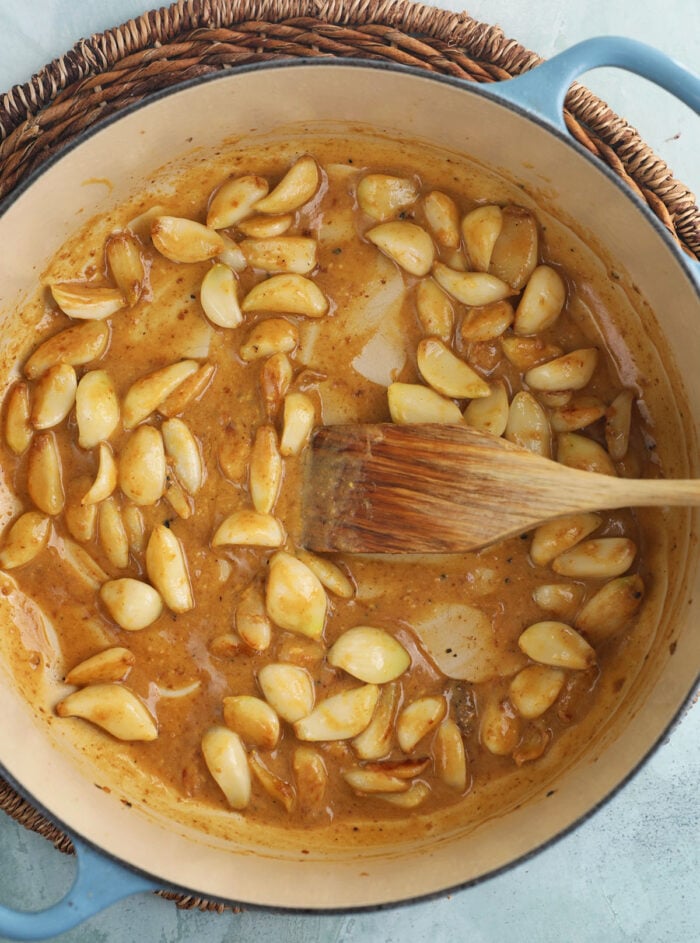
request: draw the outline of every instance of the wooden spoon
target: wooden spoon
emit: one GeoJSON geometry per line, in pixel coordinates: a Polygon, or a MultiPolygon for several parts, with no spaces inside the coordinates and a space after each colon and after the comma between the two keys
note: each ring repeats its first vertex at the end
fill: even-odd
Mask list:
{"type": "Polygon", "coordinates": [[[302,516],[305,546],[315,550],[360,553],[447,553],[474,550],[504,538],[524,533],[549,519],[582,511],[640,506],[700,505],[700,480],[645,480],[620,478],[568,468],[501,439],[457,424],[429,424],[332,425],[318,430],[313,438],[305,471],[302,516]]]}

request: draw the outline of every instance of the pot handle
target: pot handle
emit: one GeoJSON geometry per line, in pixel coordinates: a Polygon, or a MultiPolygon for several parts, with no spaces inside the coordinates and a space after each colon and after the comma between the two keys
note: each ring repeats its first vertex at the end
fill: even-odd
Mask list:
{"type": "Polygon", "coordinates": [[[67,931],[125,897],[141,892],[158,890],[159,886],[151,880],[132,871],[96,851],[90,846],[71,836],[77,859],[77,872],[73,885],[62,899],[45,909],[33,912],[19,911],[0,905],[0,936],[13,940],[45,940],[67,931]]]}
{"type": "Polygon", "coordinates": [[[563,116],[565,97],[572,83],[582,74],[599,67],[612,66],[621,68],[639,75],[662,87],[689,106],[696,114],[700,114],[700,78],[666,54],[642,42],[618,36],[602,36],[585,40],[556,55],[524,74],[505,82],[488,85],[489,92],[496,97],[524,107],[557,128],[567,132],[563,116]]]}
{"type": "MultiPolygon", "coordinates": [[[[642,42],[618,36],[602,36],[585,40],[556,55],[527,72],[508,81],[489,85],[488,90],[495,98],[523,107],[559,130],[568,134],[563,115],[565,98],[572,83],[582,74],[598,67],[613,66],[638,74],[671,93],[700,115],[700,77],[664,53],[642,42]]],[[[688,258],[692,276],[700,288],[700,262],[688,258]]]]}

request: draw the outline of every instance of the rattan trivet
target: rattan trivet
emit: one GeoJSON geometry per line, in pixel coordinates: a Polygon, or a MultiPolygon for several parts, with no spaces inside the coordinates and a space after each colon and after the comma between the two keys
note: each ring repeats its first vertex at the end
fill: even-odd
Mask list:
{"type": "MultiPolygon", "coordinates": [[[[237,65],[275,59],[320,56],[391,61],[477,82],[502,81],[531,68],[542,60],[495,28],[471,19],[466,13],[456,14],[407,0],[181,0],[173,6],[156,10],[79,43],[65,55],[46,66],[27,83],[13,88],[0,98],[0,198],[4,197],[32,170],[93,124],[158,90],[237,65]]],[[[690,191],[650,149],[631,126],[586,89],[576,83],[567,97],[566,121],[571,134],[594,155],[611,167],[650,207],[686,252],[700,257],[700,212],[690,191]]],[[[45,836],[61,851],[72,852],[71,841],[0,779],[0,808],[27,827],[45,836]]],[[[182,907],[223,911],[223,905],[190,896],[159,892],[182,907]]]]}

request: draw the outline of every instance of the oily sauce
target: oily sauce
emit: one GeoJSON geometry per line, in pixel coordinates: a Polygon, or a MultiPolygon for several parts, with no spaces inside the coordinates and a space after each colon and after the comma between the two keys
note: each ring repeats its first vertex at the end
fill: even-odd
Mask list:
{"type": "MultiPolygon", "coordinates": [[[[103,286],[114,281],[103,256],[106,236],[133,223],[144,271],[140,300],[108,317],[109,345],[99,361],[76,366],[77,379],[94,368],[107,371],[121,404],[139,379],[187,357],[214,368],[206,387],[178,413],[195,437],[203,471],[201,487],[186,499],[190,514],[184,518],[165,497],[139,509],[145,538],[161,524],[174,534],[184,551],[194,604],[187,612],[165,609],[151,625],[136,632],[120,627],[70,549],[76,542],[63,513],[52,515],[49,544],[27,564],[7,571],[23,594],[35,601],[52,627],[58,648],[53,669],[61,677],[89,657],[117,645],[129,649],[135,663],[121,683],[143,703],[157,724],[157,737],[149,742],[126,741],[118,748],[136,765],[177,796],[224,810],[229,806],[202,752],[202,736],[213,726],[224,726],[224,698],[241,695],[263,699],[258,677],[265,664],[291,664],[305,669],[312,681],[315,704],[359,686],[362,680],[328,662],[329,649],[352,627],[371,625],[398,640],[410,656],[410,667],[392,682],[399,688],[391,725],[407,707],[424,698],[442,702],[443,712],[406,755],[392,733],[385,753],[372,761],[357,755],[352,736],[304,743],[284,719],[275,748],[264,750],[242,741],[271,777],[254,775],[244,814],[260,821],[323,823],[359,815],[379,819],[411,815],[412,803],[426,813],[457,802],[484,784],[544,757],[591,708],[608,661],[622,637],[634,629],[635,611],[607,637],[590,638],[595,658],[588,666],[562,667],[559,692],[538,716],[522,716],[513,702],[510,685],[521,670],[538,663],[518,645],[525,628],[547,620],[576,629],[577,612],[617,575],[563,576],[532,560],[528,533],[475,553],[429,558],[338,557],[332,561],[353,585],[350,599],[327,592],[328,610],[322,635],[317,638],[273,626],[269,644],[257,651],[236,638],[236,612],[243,592],[252,586],[264,599],[270,562],[280,548],[235,545],[212,548],[212,536],[225,518],[251,507],[249,466],[256,430],[267,423],[283,436],[285,394],[301,391],[312,402],[317,423],[391,421],[386,388],[393,383],[426,385],[416,363],[416,348],[427,332],[415,306],[420,279],[372,244],[366,233],[377,224],[358,201],[358,183],[372,173],[411,182],[417,196],[390,217],[433,232],[435,258],[457,271],[470,265],[463,239],[456,248],[439,244],[423,209],[425,195],[438,190],[454,202],[460,220],[479,204],[506,202],[500,193],[479,190],[478,179],[447,164],[421,167],[377,145],[351,157],[340,143],[316,141],[313,150],[321,180],[312,197],[293,209],[287,235],[316,241],[317,260],[309,276],[330,302],[324,317],[254,310],[235,328],[218,327],[205,317],[200,296],[201,283],[215,260],[187,262],[169,260],[151,244],[150,224],[136,219],[157,203],[152,194],[117,209],[69,242],[52,263],[28,311],[41,323],[32,347],[79,322],[60,311],[46,286],[61,281],[103,286]],[[296,326],[299,341],[287,355],[294,374],[286,391],[270,407],[260,388],[266,356],[246,362],[239,352],[253,325],[280,316],[296,326]],[[353,789],[345,773],[374,766],[390,771],[408,759],[427,761],[405,791],[353,789]],[[315,750],[327,777],[320,795],[312,802],[295,776],[295,753],[302,745],[315,750]],[[538,603],[538,588],[554,584],[572,587],[572,604],[555,613],[538,603]],[[445,774],[459,765],[459,747],[438,745],[438,728],[447,722],[462,741],[464,776],[445,774]]],[[[547,355],[597,346],[598,365],[582,391],[563,390],[559,400],[535,392],[545,416],[581,395],[604,405],[600,417],[575,432],[605,449],[605,420],[623,385],[582,300],[577,273],[562,265],[539,223],[537,262],[551,264],[565,284],[566,302],[555,321],[536,334],[547,355]]],[[[229,176],[261,175],[274,187],[307,149],[303,142],[295,149],[229,155],[210,168],[195,165],[163,200],[162,215],[203,222],[211,191],[229,176]]],[[[524,368],[505,355],[501,336],[471,342],[459,328],[470,306],[448,297],[455,318],[449,348],[491,385],[502,383],[510,399],[528,389],[524,368]]],[[[50,431],[57,444],[65,502],[79,503],[97,474],[97,450],[80,448],[74,409],[50,431]]],[[[303,452],[284,457],[282,485],[272,513],[286,528],[285,552],[296,553],[303,452]]],[[[639,574],[641,587],[648,586],[644,534],[633,511],[603,512],[594,538],[628,538],[637,550],[624,576],[639,574]]],[[[150,580],[143,547],[131,542],[126,566],[117,568],[98,526],[82,547],[109,579],[150,580]]],[[[658,475],[649,447],[653,433],[634,406],[627,450],[614,464],[617,475],[658,475]]],[[[30,448],[18,456],[3,443],[2,471],[18,503],[10,518],[33,507],[27,484],[30,448]]],[[[235,274],[239,300],[275,272],[247,265],[235,274]]],[[[119,425],[108,439],[117,464],[133,431],[119,425]]],[[[160,430],[166,417],[155,407],[144,421],[160,430]]],[[[225,231],[237,246],[247,237],[234,224],[225,231]]],[[[112,492],[120,514],[130,502],[118,487],[112,492]]],[[[76,738],[85,718],[53,721],[76,726],[76,738]]],[[[522,289],[508,293],[515,309],[522,289]]],[[[558,432],[549,430],[555,456],[558,432]]]]}

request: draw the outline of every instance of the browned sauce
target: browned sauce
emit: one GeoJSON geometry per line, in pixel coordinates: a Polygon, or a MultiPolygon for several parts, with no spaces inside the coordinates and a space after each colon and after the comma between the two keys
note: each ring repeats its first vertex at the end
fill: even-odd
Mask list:
{"type": "MultiPolygon", "coordinates": [[[[67,245],[50,267],[47,283],[118,288],[128,295],[100,322],[109,328],[105,352],[74,366],[76,379],[105,370],[122,411],[106,450],[116,461],[118,484],[106,487],[92,523],[65,514],[79,507],[98,474],[100,445],[77,444],[82,430],[69,394],[67,414],[42,429],[30,428],[25,448],[7,446],[11,391],[6,399],[2,467],[19,501],[15,518],[54,497],[58,506],[40,507],[35,540],[43,546],[16,567],[11,536],[5,539],[4,566],[55,627],[64,674],[104,650],[123,646],[132,657],[109,683],[133,693],[153,726],[154,739],[139,742],[121,727],[125,750],[138,764],[178,793],[211,805],[229,808],[208,766],[201,742],[210,728],[218,728],[225,776],[245,814],[268,821],[398,817],[414,806],[430,812],[461,799],[481,783],[538,760],[587,712],[622,630],[629,630],[645,588],[644,538],[632,511],[605,513],[569,541],[555,536],[555,548],[546,563],[532,558],[533,534],[522,535],[480,552],[421,560],[335,557],[331,583],[321,590],[326,610],[315,629],[312,620],[298,622],[302,597],[283,600],[296,628],[283,628],[270,615],[270,560],[294,558],[304,438],[303,416],[285,418],[285,397],[302,394],[316,422],[440,419],[445,402],[462,411],[486,397],[446,393],[423,412],[413,412],[415,387],[393,387],[401,401],[390,410],[386,386],[394,383],[440,387],[444,376],[429,365],[421,376],[416,353],[423,338],[443,334],[441,350],[469,365],[492,394],[500,386],[505,405],[494,400],[489,415],[467,410],[467,421],[496,423],[495,432],[585,468],[638,477],[653,474],[647,445],[652,441],[635,405],[629,427],[613,418],[640,393],[632,389],[627,399],[609,353],[581,311],[578,276],[551,256],[546,234],[528,210],[511,206],[461,223],[479,205],[492,205],[476,187],[458,186],[445,169],[414,167],[383,153],[350,160],[338,146],[320,147],[298,187],[311,179],[310,194],[264,213],[254,208],[222,230],[231,244],[200,261],[172,261],[157,249],[161,216],[205,222],[210,191],[227,176],[213,178],[198,168],[161,209],[127,227],[149,204],[119,210],[67,245]],[[164,606],[150,624],[131,630],[120,626],[99,585],[130,577],[163,591],[144,550],[154,529],[164,526],[184,552],[192,605],[164,606]],[[259,427],[264,427],[283,473],[279,494],[261,514],[289,530],[273,548],[212,542],[219,525],[237,512],[252,510],[250,458],[259,427]],[[141,378],[181,361],[211,366],[194,395],[178,406],[159,395],[133,428],[124,429],[126,395],[141,378]],[[224,699],[244,695],[289,711],[291,675],[261,690],[260,673],[269,664],[303,668],[311,700],[293,703],[294,721],[282,718],[277,737],[224,711],[224,699]],[[124,487],[126,456],[137,430],[147,425],[161,444],[166,433],[166,492],[137,508],[124,487]],[[297,266],[327,302],[328,312],[310,316],[264,306],[247,311],[244,300],[255,285],[297,266]],[[233,277],[243,309],[240,325],[216,326],[204,315],[201,282],[215,265],[236,268],[233,277]],[[370,707],[352,707],[338,738],[305,739],[304,719],[311,709],[343,692],[366,690],[370,707]],[[437,262],[458,283],[465,271],[480,268],[476,291],[486,291],[485,300],[462,301],[431,279],[431,301],[417,301],[437,262]],[[376,682],[353,672],[375,643],[374,663],[397,656],[386,638],[398,640],[409,662],[395,677],[384,664],[376,682]],[[556,361],[569,352],[596,349],[590,377],[568,372],[569,383],[556,384],[556,361]],[[525,311],[517,312],[534,265],[547,266],[533,322],[516,334],[525,311]],[[127,233],[136,275],[123,279],[123,262],[105,259],[105,233],[127,233]],[[272,319],[287,325],[247,360],[240,357],[253,328],[272,319]],[[383,631],[362,638],[339,668],[328,655],[348,630],[363,626],[383,631]],[[581,568],[587,540],[626,538],[623,568],[605,561],[605,545],[588,546],[591,572],[581,568]],[[261,265],[259,234],[272,219],[283,238],[300,237],[304,243],[272,246],[261,265]],[[356,739],[393,697],[384,735],[371,747],[356,739]],[[39,441],[55,443],[59,497],[51,494],[51,470],[37,459],[39,441]],[[190,431],[201,463],[201,482],[173,439],[190,431]],[[553,363],[554,380],[523,379],[529,369],[553,363]],[[249,625],[239,613],[244,592],[258,607],[249,625]],[[557,573],[557,561],[566,549],[581,557],[557,573]],[[370,241],[377,226],[401,222],[421,228],[385,230],[370,241]],[[100,570],[87,576],[79,545],[100,570]],[[594,612],[587,604],[605,586],[610,597],[598,597],[594,612]],[[565,295],[563,306],[551,300],[558,289],[565,295]],[[278,443],[293,442],[280,460],[278,443]],[[505,279],[521,273],[515,290],[505,279]]],[[[63,311],[46,288],[33,304],[44,315],[35,347],[62,331],[86,323],[95,315],[95,298],[63,311]]],[[[231,168],[232,178],[259,174],[271,192],[295,162],[265,153],[231,168]]],[[[91,680],[66,689],[59,713],[79,715],[104,725],[98,696],[71,710],[70,691],[91,691],[91,680]]],[[[36,416],[43,394],[40,374],[24,381],[36,416]]],[[[187,234],[170,248],[184,257],[201,234],[187,234]]],[[[284,592],[301,593],[295,574],[284,592]]]]}

